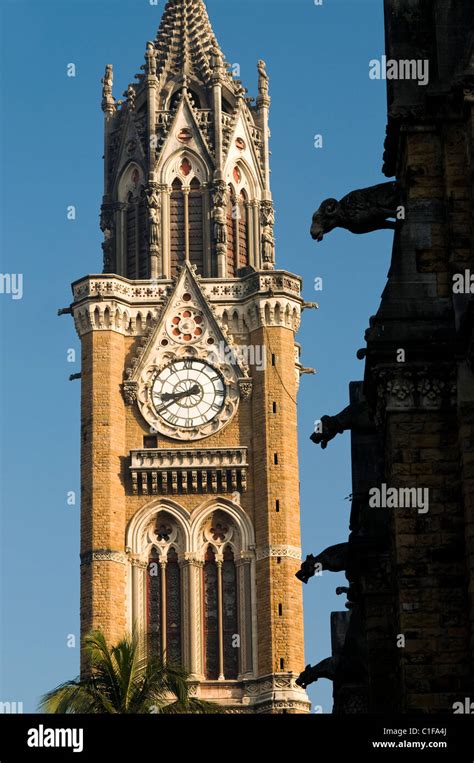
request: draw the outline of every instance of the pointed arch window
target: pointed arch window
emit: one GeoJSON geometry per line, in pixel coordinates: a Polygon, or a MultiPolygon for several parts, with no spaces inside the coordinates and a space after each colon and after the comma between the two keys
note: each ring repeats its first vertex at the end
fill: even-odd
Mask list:
{"type": "Polygon", "coordinates": [[[248,241],[248,199],[245,191],[243,189],[237,196],[232,185],[229,185],[228,203],[227,210],[227,277],[236,277],[238,269],[245,267],[249,264],[248,241]]]}
{"type": "Polygon", "coordinates": [[[228,191],[227,212],[226,216],[227,234],[227,277],[235,277],[236,273],[236,243],[238,239],[237,235],[236,216],[236,198],[234,189],[232,185],[229,185],[228,191]]]}
{"type": "Polygon", "coordinates": [[[246,193],[243,189],[238,196],[237,205],[238,212],[237,216],[238,240],[238,269],[248,266],[249,262],[248,239],[248,201],[246,193]]]}
{"type": "Polygon", "coordinates": [[[183,264],[185,257],[185,221],[184,198],[181,181],[176,177],[172,184],[172,190],[170,198],[170,243],[171,265],[171,274],[175,275],[179,267],[183,264]]]}
{"type": "Polygon", "coordinates": [[[233,552],[230,546],[227,546],[224,552],[224,557],[222,567],[222,597],[223,621],[222,625],[223,629],[223,652],[224,674],[226,679],[237,679],[238,673],[238,649],[234,641],[235,638],[238,633],[238,619],[237,586],[236,569],[233,552]]]}
{"type": "Polygon", "coordinates": [[[159,556],[156,549],[152,549],[149,559],[147,581],[147,610],[149,647],[152,653],[171,663],[182,664],[181,588],[181,572],[176,551],[172,546],[164,558],[159,556]]]}
{"type": "Polygon", "coordinates": [[[204,617],[205,672],[205,675],[208,680],[217,680],[219,677],[219,622],[218,599],[218,570],[214,551],[210,545],[206,551],[203,572],[204,617]]]}
{"type": "MultiPolygon", "coordinates": [[[[197,178],[193,178],[188,186],[184,186],[178,177],[173,181],[170,205],[171,274],[175,275],[179,266],[186,260],[197,267],[198,274],[203,275],[204,249],[203,222],[203,197],[201,184],[197,178]]],[[[182,161],[183,175],[189,174],[193,167],[187,158],[182,161]]]]}
{"type": "Polygon", "coordinates": [[[143,187],[138,197],[129,192],[125,216],[125,229],[126,269],[127,277],[131,279],[149,279],[148,237],[147,228],[147,213],[143,187]]]}
{"type": "Polygon", "coordinates": [[[227,545],[222,558],[217,559],[214,549],[210,546],[206,550],[203,573],[204,611],[205,676],[209,680],[225,679],[230,680],[238,679],[238,648],[234,641],[238,631],[238,613],[236,568],[232,549],[227,545]]]}
{"type": "Polygon", "coordinates": [[[189,243],[189,257],[191,264],[196,266],[198,274],[203,275],[204,244],[203,237],[203,199],[201,185],[197,178],[193,178],[190,184],[189,203],[188,217],[189,219],[188,229],[189,243]]]}

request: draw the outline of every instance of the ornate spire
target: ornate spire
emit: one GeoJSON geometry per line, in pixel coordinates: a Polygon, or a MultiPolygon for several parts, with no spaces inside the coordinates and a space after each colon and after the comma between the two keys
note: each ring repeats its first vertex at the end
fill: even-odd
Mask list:
{"type": "MultiPolygon", "coordinates": [[[[189,77],[193,77],[207,85],[211,82],[216,57],[223,61],[224,57],[213,31],[205,5],[203,0],[168,0],[164,11],[155,42],[157,70],[157,75],[159,79],[164,71],[173,71],[177,74],[181,73],[189,77]]],[[[224,68],[223,75],[228,83],[235,89],[235,83],[224,68]]]]}

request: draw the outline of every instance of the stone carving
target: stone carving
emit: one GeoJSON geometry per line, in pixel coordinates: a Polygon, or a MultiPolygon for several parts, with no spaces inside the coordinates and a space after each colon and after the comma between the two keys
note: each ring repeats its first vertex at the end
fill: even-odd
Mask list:
{"type": "Polygon", "coordinates": [[[129,85],[127,89],[124,93],[124,98],[125,96],[127,100],[127,104],[130,111],[134,111],[135,109],[136,92],[134,87],[132,86],[134,85],[129,85]]]}
{"type": "Polygon", "coordinates": [[[123,394],[125,401],[127,405],[131,405],[135,403],[137,399],[137,383],[135,382],[126,381],[123,385],[123,394]]]}
{"type": "Polygon", "coordinates": [[[212,212],[213,224],[214,240],[217,245],[225,245],[227,241],[226,219],[227,190],[226,185],[223,181],[218,181],[215,186],[212,193],[213,203],[213,208],[212,212]]]}
{"type": "Polygon", "coordinates": [[[321,242],[325,234],[338,227],[346,229],[355,234],[362,234],[383,229],[395,229],[397,223],[386,218],[397,218],[397,209],[401,203],[401,194],[399,186],[394,182],[389,182],[350,192],[339,201],[333,198],[329,198],[322,202],[319,208],[312,217],[311,235],[314,240],[321,242]]]}
{"type": "Polygon", "coordinates": [[[262,228],[262,249],[263,269],[273,269],[275,257],[275,243],[273,230],[275,219],[274,209],[272,202],[267,200],[261,203],[260,212],[260,217],[262,228]]]}
{"type": "Polygon", "coordinates": [[[245,378],[238,381],[241,398],[244,400],[247,400],[251,398],[252,392],[253,387],[252,380],[247,378],[245,378]]]}
{"type": "Polygon", "coordinates": [[[269,87],[269,77],[266,71],[266,64],[264,60],[259,60],[257,66],[259,77],[258,86],[260,95],[268,95],[269,87]]]}
{"type": "Polygon", "coordinates": [[[325,449],[330,441],[340,434],[347,430],[358,429],[362,430],[369,429],[371,425],[369,417],[369,409],[366,401],[352,404],[335,416],[328,416],[326,415],[321,418],[322,432],[313,432],[310,438],[316,445],[320,444],[322,449],[325,449]]]}
{"type": "Polygon", "coordinates": [[[104,112],[113,112],[115,109],[115,100],[112,93],[113,91],[113,66],[109,63],[106,67],[104,76],[101,80],[103,86],[102,91],[102,108],[104,112]]]}
{"type": "Polygon", "coordinates": [[[150,185],[150,186],[146,193],[148,208],[149,236],[149,242],[151,249],[155,251],[159,250],[161,239],[161,199],[157,189],[154,185],[150,185]]]}
{"type": "Polygon", "coordinates": [[[286,557],[301,560],[301,550],[299,547],[288,545],[277,545],[275,546],[266,546],[258,548],[256,558],[259,560],[271,557],[286,557]]]}
{"type": "Polygon", "coordinates": [[[154,44],[152,41],[148,41],[147,43],[145,56],[147,73],[150,75],[156,75],[156,53],[154,44]]]}
{"type": "Polygon", "coordinates": [[[330,680],[334,680],[336,672],[339,666],[340,660],[340,656],[333,656],[323,660],[315,666],[306,665],[305,670],[300,674],[296,680],[297,685],[304,689],[321,678],[325,678],[330,680]]]}
{"type": "Polygon", "coordinates": [[[110,561],[125,564],[127,563],[127,558],[123,552],[109,549],[98,549],[81,554],[81,565],[87,565],[94,561],[110,561]]]}
{"type": "Polygon", "coordinates": [[[101,209],[100,223],[100,227],[104,235],[104,240],[102,244],[103,254],[103,267],[105,273],[113,271],[114,249],[114,231],[115,227],[114,220],[114,209],[104,204],[101,209]]]}
{"type": "Polygon", "coordinates": [[[296,574],[297,578],[306,584],[310,577],[314,576],[316,570],[316,566],[320,565],[322,571],[339,572],[346,570],[349,544],[347,543],[337,544],[326,549],[317,556],[311,554],[307,556],[300,569],[296,574]]]}

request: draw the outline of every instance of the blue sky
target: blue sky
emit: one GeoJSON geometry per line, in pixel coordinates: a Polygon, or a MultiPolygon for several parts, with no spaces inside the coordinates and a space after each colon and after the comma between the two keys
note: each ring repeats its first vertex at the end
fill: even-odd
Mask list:
{"type": "MultiPolygon", "coordinates": [[[[79,371],[79,343],[70,317],[56,318],[56,310],[71,303],[70,282],[88,273],[101,272],[101,256],[98,214],[101,201],[103,142],[100,81],[106,63],[114,63],[114,92],[118,98],[142,65],[146,41],[155,36],[165,2],[151,6],[148,0],[40,0],[2,0],[1,5],[1,82],[3,105],[0,121],[0,272],[24,274],[23,300],[0,294],[2,365],[0,376],[1,435],[0,450],[1,485],[0,544],[2,572],[0,701],[23,701],[25,711],[34,711],[40,694],[78,672],[79,648],[67,648],[67,636],[79,633],[79,504],[67,505],[67,491],[79,491],[79,382],[68,382],[69,374],[79,371]],[[65,211],[71,203],[77,207],[77,220],[68,222],[65,211]],[[76,64],[77,77],[66,77],[67,63],[76,64]],[[76,349],[78,362],[67,363],[68,349],[76,349]]],[[[240,64],[243,83],[256,95],[256,60],[264,57],[271,80],[272,183],[277,215],[277,265],[303,276],[305,299],[320,302],[320,311],[306,311],[298,339],[303,345],[303,364],[317,368],[317,375],[303,377],[299,398],[300,463],[303,553],[315,552],[347,539],[350,504],[345,498],[351,491],[349,435],[340,436],[323,452],[308,440],[316,420],[324,413],[335,414],[347,404],[349,381],[362,378],[363,364],[355,358],[371,314],[376,311],[389,267],[392,234],[387,230],[359,237],[337,230],[316,245],[309,236],[310,217],[322,199],[386,180],[381,173],[386,104],[384,82],[368,79],[369,60],[383,55],[383,0],[324,0],[322,7],[309,0],[209,0],[207,5],[217,37],[229,61],[240,64]],[[323,291],[314,292],[314,278],[323,277],[323,291]],[[323,149],[314,148],[314,135],[323,135],[323,149]]],[[[313,664],[330,655],[329,611],[344,608],[345,598],[334,595],[345,576],[327,573],[305,586],[306,661],[313,664]]],[[[312,701],[330,713],[332,684],[324,679],[310,691],[312,701]]]]}

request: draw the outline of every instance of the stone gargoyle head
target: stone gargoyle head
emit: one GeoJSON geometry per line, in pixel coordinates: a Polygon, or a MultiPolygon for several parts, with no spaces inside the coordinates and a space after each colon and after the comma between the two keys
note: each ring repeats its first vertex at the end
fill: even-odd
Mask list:
{"type": "Polygon", "coordinates": [[[328,198],[322,202],[319,208],[313,215],[311,229],[311,235],[313,239],[319,242],[322,241],[325,233],[329,232],[339,225],[338,211],[339,209],[339,201],[333,198],[328,198]]]}

